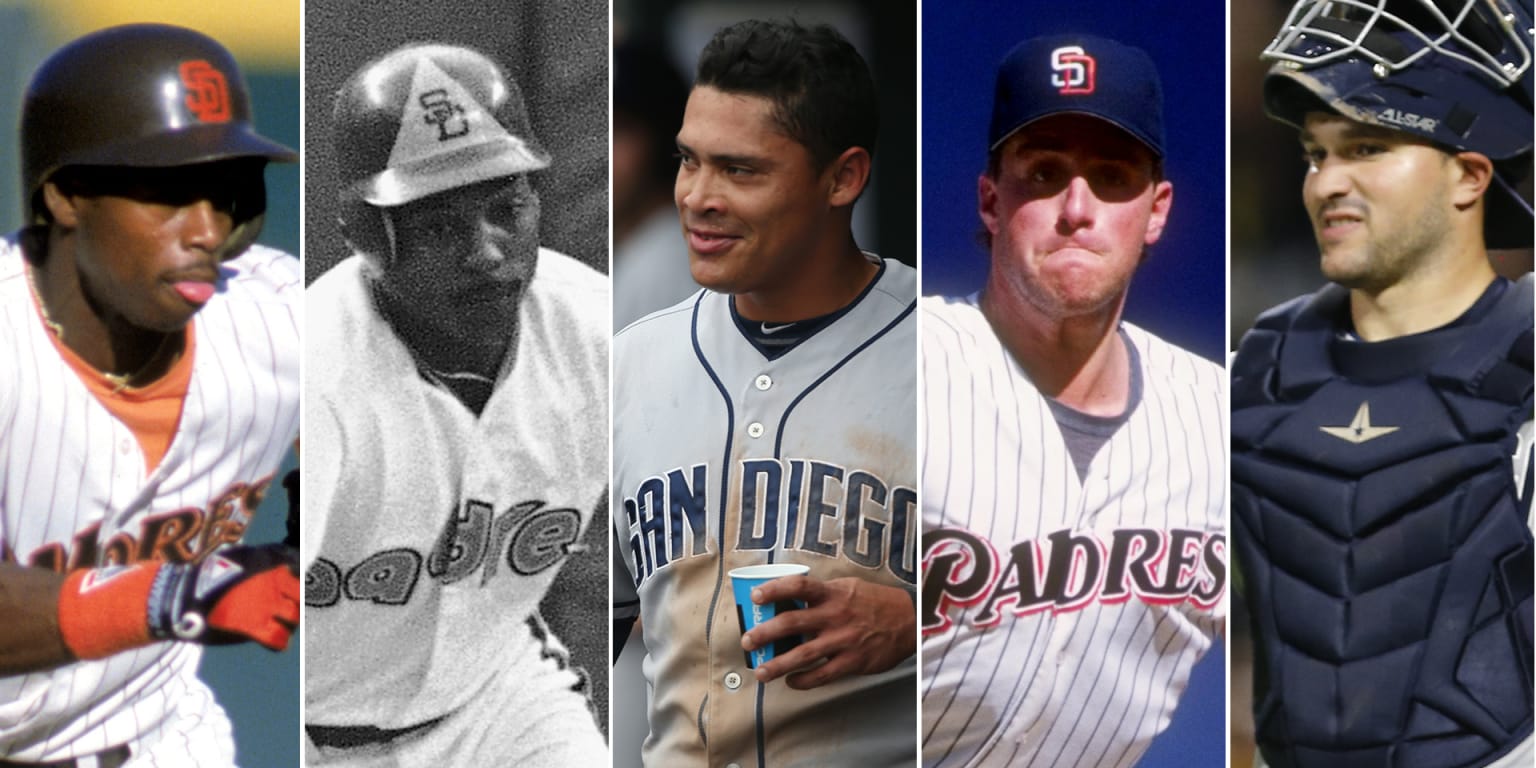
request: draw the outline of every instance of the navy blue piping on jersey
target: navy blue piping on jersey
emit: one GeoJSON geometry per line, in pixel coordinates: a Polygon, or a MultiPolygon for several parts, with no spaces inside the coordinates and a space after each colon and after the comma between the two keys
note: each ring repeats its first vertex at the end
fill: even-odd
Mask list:
{"type": "Polygon", "coordinates": [[[762,682],[757,682],[756,701],[756,743],[758,763],[759,768],[766,768],[765,743],[765,730],[762,715],[766,685],[762,682]]]}
{"type": "MultiPolygon", "coordinates": [[[[917,305],[916,298],[891,321],[851,351],[803,390],[786,408],[780,421],[775,440],[773,456],[777,460],[781,460],[782,442],[787,422],[791,413],[806,396],[855,357],[900,324],[906,318],[914,312],[917,305]]],[[[765,724],[763,714],[764,684],[758,683],[755,724],[757,740],[758,764],[760,768],[766,767],[765,740],[765,724]]],[[[872,281],[860,298],[867,294],[876,281],[872,281]]],[[[772,563],[772,551],[769,556],[772,563]]]]}
{"type": "Polygon", "coordinates": [[[761,346],[751,332],[745,329],[743,319],[736,310],[734,294],[728,297],[729,313],[738,330],[749,343],[769,360],[775,360],[812,338],[835,323],[859,304],[879,283],[887,271],[887,264],[884,258],[880,258],[876,274],[854,299],[839,309],[822,317],[818,326],[804,337],[792,344],[781,348],[767,349],[761,346]]]}
{"type": "Polygon", "coordinates": [[[916,299],[884,327],[872,335],[826,371],[797,396],[786,408],[780,422],[775,441],[774,454],[775,459],[780,458],[783,436],[790,414],[805,397],[852,359],[897,326],[909,315],[913,313],[917,305],[916,299]]]}
{"type": "MultiPolygon", "coordinates": [[[[698,318],[702,301],[709,292],[701,291],[695,301],[690,324],[691,343],[697,359],[721,395],[727,410],[726,441],[722,463],[721,494],[718,511],[717,543],[720,547],[714,592],[706,619],[706,646],[710,644],[713,620],[724,578],[725,545],[723,537],[725,528],[731,471],[730,460],[734,428],[734,406],[729,393],[703,353],[698,336],[698,318]]],[[[892,330],[904,319],[915,311],[917,304],[915,298],[901,313],[827,370],[796,397],[785,410],[776,435],[773,456],[779,460],[784,430],[790,413],[808,394],[860,353],[892,330]]],[[[766,767],[765,738],[765,726],[763,715],[764,683],[757,682],[755,724],[758,768],[766,767]]],[[[839,318],[868,295],[884,274],[886,265],[883,259],[877,274],[853,302],[839,312],[839,318]]],[[[773,562],[773,553],[769,551],[769,563],[773,562]]]]}
{"type": "MultiPolygon", "coordinates": [[[[724,575],[723,567],[725,558],[724,539],[725,521],[729,480],[731,475],[730,460],[734,430],[734,408],[729,394],[702,351],[698,338],[698,317],[703,298],[707,295],[708,291],[700,291],[695,301],[690,326],[691,342],[697,359],[721,395],[726,408],[727,424],[725,445],[722,463],[721,484],[717,533],[717,542],[720,552],[717,562],[717,573],[713,596],[706,617],[706,648],[710,647],[713,619],[718,602],[724,575]]],[[[701,727],[701,736],[705,735],[701,727]]]]}

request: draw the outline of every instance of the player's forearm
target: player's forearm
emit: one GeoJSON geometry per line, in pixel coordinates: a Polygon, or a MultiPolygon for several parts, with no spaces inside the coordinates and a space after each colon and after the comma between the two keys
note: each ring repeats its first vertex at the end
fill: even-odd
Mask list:
{"type": "Polygon", "coordinates": [[[78,660],[101,659],[162,640],[210,643],[256,641],[275,651],[285,649],[298,620],[297,553],[288,546],[276,545],[231,547],[209,555],[218,567],[150,561],[98,570],[82,569],[61,575],[48,570],[0,564],[0,671],[0,676],[47,670],[78,660]]]}
{"type": "Polygon", "coordinates": [[[47,569],[27,568],[12,564],[0,565],[0,615],[6,618],[0,622],[0,677],[46,670],[69,663],[75,659],[64,642],[58,624],[58,605],[59,595],[65,576],[47,569]]]}

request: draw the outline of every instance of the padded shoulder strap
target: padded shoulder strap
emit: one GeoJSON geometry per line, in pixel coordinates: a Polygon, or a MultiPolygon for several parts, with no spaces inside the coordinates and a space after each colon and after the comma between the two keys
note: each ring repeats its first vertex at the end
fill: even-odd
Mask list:
{"type": "Polygon", "coordinates": [[[1505,291],[1488,315],[1468,329],[1469,343],[1459,345],[1435,365],[1430,374],[1432,380],[1443,386],[1452,381],[1460,382],[1467,392],[1481,398],[1513,405],[1530,401],[1533,391],[1532,347],[1533,343],[1533,277],[1528,274],[1505,291]]]}

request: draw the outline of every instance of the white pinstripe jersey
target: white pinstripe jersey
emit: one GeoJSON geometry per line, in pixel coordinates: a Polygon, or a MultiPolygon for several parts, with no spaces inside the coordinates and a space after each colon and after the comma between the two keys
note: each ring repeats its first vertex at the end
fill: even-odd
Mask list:
{"type": "Polygon", "coordinates": [[[1121,327],[1139,354],[1144,394],[1139,404],[1096,455],[1081,482],[1049,404],[998,340],[973,296],[966,299],[923,299],[924,438],[922,503],[924,536],[922,734],[927,768],[970,766],[1131,766],[1168,722],[1193,666],[1224,622],[1227,553],[1225,539],[1227,402],[1223,369],[1127,323],[1121,327]]]}
{"type": "MultiPolygon", "coordinates": [[[[541,653],[526,624],[602,500],[608,470],[608,282],[605,276],[563,254],[540,248],[537,269],[522,298],[515,351],[478,419],[450,393],[423,380],[410,352],[381,317],[374,304],[364,257],[354,255],[315,281],[308,291],[312,322],[306,345],[304,544],[314,549],[305,584],[306,721],[315,725],[402,728],[446,715],[476,696],[500,670],[532,668],[525,656],[541,653]]],[[[570,687],[577,682],[572,672],[556,669],[570,687]]]]}
{"type": "MultiPolygon", "coordinates": [[[[132,432],[101,405],[58,352],[38,316],[15,239],[0,242],[0,404],[0,539],[6,557],[23,563],[86,568],[121,559],[198,559],[219,544],[239,539],[298,430],[301,278],[296,258],[258,245],[221,266],[222,288],[194,317],[196,341],[192,373],[176,432],[159,466],[146,476],[144,457],[132,432]]],[[[0,755],[27,761],[59,761],[135,741],[135,765],[233,764],[229,722],[195,674],[202,648],[194,644],[162,642],[101,660],[74,663],[48,671],[0,679],[0,755]]]]}
{"type": "Polygon", "coordinates": [[[732,568],[771,562],[805,563],[815,579],[858,577],[886,586],[913,587],[916,562],[916,465],[915,271],[888,260],[881,274],[846,313],[778,358],[768,360],[736,326],[726,295],[707,291],[640,320],[615,336],[614,372],[623,383],[614,394],[615,613],[642,614],[650,731],[642,753],[647,766],[891,766],[915,763],[915,660],[908,659],[885,673],[853,677],[809,691],[792,690],[781,680],[758,685],[747,666],[727,572],[732,568]]]}

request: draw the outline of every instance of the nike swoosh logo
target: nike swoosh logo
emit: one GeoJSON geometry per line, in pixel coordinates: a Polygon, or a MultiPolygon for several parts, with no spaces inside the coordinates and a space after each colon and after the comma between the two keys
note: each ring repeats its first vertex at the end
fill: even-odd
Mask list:
{"type": "Polygon", "coordinates": [[[771,335],[787,328],[793,327],[796,323],[789,323],[770,327],[768,323],[761,323],[761,332],[766,335],[771,335]]]}
{"type": "Polygon", "coordinates": [[[1320,430],[1330,435],[1354,444],[1360,444],[1397,431],[1401,427],[1391,426],[1373,426],[1370,421],[1369,402],[1362,402],[1354,417],[1348,426],[1320,426],[1320,430]]]}

